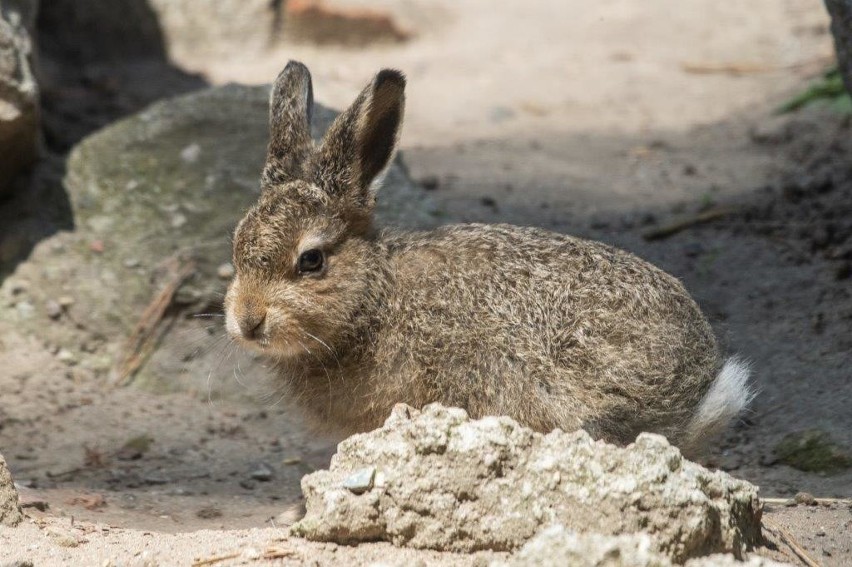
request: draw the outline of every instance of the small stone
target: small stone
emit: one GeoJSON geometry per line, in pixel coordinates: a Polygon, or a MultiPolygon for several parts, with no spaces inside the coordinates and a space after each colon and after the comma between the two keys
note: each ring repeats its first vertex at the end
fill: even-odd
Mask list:
{"type": "Polygon", "coordinates": [[[123,265],[127,268],[131,268],[130,269],[138,267],[140,265],[140,261],[138,259],[134,258],[128,258],[123,261],[123,265]]]}
{"type": "Polygon", "coordinates": [[[99,254],[104,252],[105,248],[104,242],[101,240],[95,240],[89,243],[89,247],[92,252],[99,254]]]}
{"type": "Polygon", "coordinates": [[[179,228],[184,225],[187,221],[187,217],[183,214],[178,212],[172,215],[171,220],[171,226],[174,228],[179,228]]]}
{"type": "Polygon", "coordinates": [[[239,486],[247,490],[251,490],[255,489],[256,485],[256,482],[252,480],[243,480],[239,482],[239,486]]]}
{"type": "Polygon", "coordinates": [[[794,501],[798,504],[812,506],[817,504],[815,497],[811,493],[805,492],[798,492],[794,497],[794,501]]]}
{"type": "Polygon", "coordinates": [[[293,457],[289,457],[282,460],[282,464],[285,465],[296,465],[301,463],[302,461],[301,457],[297,456],[291,456],[293,457]]]}
{"type": "Polygon", "coordinates": [[[231,279],[234,275],[235,271],[233,265],[230,263],[224,263],[219,265],[217,269],[217,274],[220,279],[227,280],[231,279]]]}
{"type": "Polygon", "coordinates": [[[254,470],[250,472],[250,478],[262,482],[266,482],[271,480],[273,475],[273,471],[271,467],[264,463],[260,463],[254,470]]]}
{"type": "Polygon", "coordinates": [[[206,507],[197,511],[196,514],[197,517],[203,519],[213,519],[218,518],[224,516],[221,510],[217,508],[213,507],[206,507]]]}
{"type": "Polygon", "coordinates": [[[55,320],[60,318],[62,314],[63,310],[62,306],[56,301],[52,300],[48,300],[45,304],[45,311],[49,318],[55,320]]]}
{"type": "Polygon", "coordinates": [[[826,536],[826,532],[824,528],[822,527],[820,527],[816,532],[815,536],[816,535],[818,537],[822,537],[826,536]]]}
{"type": "Polygon", "coordinates": [[[54,540],[54,542],[63,547],[76,547],[79,545],[79,541],[70,531],[57,527],[51,527],[46,530],[47,535],[54,540]]]}
{"type": "Polygon", "coordinates": [[[355,472],[346,478],[343,482],[343,487],[355,494],[360,494],[368,491],[372,489],[375,478],[376,471],[376,467],[366,467],[355,472]]]}
{"type": "Polygon", "coordinates": [[[67,349],[61,348],[56,355],[58,360],[70,366],[76,365],[77,361],[75,355],[71,351],[67,349]]]}
{"type": "Polygon", "coordinates": [[[22,301],[15,304],[15,307],[18,314],[19,318],[24,319],[30,319],[33,315],[35,311],[33,304],[27,301],[22,301]]]}
{"type": "Polygon", "coordinates": [[[60,306],[65,309],[69,308],[71,306],[75,303],[75,299],[70,296],[60,296],[57,301],[60,306]]]}
{"type": "Polygon", "coordinates": [[[200,156],[201,152],[201,147],[196,143],[192,143],[184,148],[180,153],[180,156],[183,161],[187,163],[195,163],[200,156]]]}

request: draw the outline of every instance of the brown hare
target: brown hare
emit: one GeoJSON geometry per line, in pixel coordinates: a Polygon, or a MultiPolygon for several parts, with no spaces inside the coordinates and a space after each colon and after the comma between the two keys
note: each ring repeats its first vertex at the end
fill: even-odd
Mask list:
{"type": "Polygon", "coordinates": [[[398,70],[382,70],[330,127],[318,146],[311,140],[312,86],[308,68],[291,61],[276,79],[271,94],[270,139],[260,198],[237,226],[234,241],[235,276],[225,297],[226,327],[232,337],[268,356],[294,399],[324,424],[350,433],[378,427],[398,401],[417,407],[433,402],[465,408],[472,416],[507,415],[539,431],[584,429],[604,440],[627,444],[641,431],[659,432],[687,449],[725,425],[750,402],[747,367],[735,359],[721,360],[710,325],[678,280],[631,254],[603,244],[529,227],[478,224],[446,226],[426,233],[375,229],[372,211],[382,175],[393,158],[403,118],[405,78],[398,70]]]}

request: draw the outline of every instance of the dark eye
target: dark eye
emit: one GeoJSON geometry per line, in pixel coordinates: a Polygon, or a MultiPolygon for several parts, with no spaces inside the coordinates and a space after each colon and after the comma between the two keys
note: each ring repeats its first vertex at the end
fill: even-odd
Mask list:
{"type": "Polygon", "coordinates": [[[312,249],[304,252],[300,255],[298,262],[298,271],[301,273],[311,273],[320,271],[324,265],[324,255],[322,251],[317,249],[312,249]]]}

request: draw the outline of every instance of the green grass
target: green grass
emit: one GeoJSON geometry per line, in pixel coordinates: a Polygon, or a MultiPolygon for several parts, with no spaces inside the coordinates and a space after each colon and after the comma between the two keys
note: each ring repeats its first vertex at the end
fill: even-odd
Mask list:
{"type": "Polygon", "coordinates": [[[803,92],[793,97],[777,108],[776,112],[780,114],[792,112],[813,104],[826,104],[834,110],[843,114],[852,114],[852,98],[846,90],[839,70],[835,67],[826,72],[820,79],[812,84],[803,92]]]}

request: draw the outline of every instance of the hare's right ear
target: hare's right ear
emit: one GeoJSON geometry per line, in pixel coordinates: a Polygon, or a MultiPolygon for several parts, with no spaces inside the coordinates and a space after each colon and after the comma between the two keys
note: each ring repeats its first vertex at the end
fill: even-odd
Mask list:
{"type": "Polygon", "coordinates": [[[270,102],[270,135],[263,177],[264,183],[282,183],[303,177],[304,168],[313,146],[311,135],[311,121],[313,109],[313,97],[311,75],[306,66],[299,62],[290,60],[273,84],[270,102]]]}
{"type": "Polygon", "coordinates": [[[350,107],[338,116],[329,128],[316,155],[313,174],[317,182],[324,190],[365,211],[371,210],[378,186],[395,153],[403,118],[405,98],[405,77],[400,71],[384,69],[366,86],[350,107]]]}

